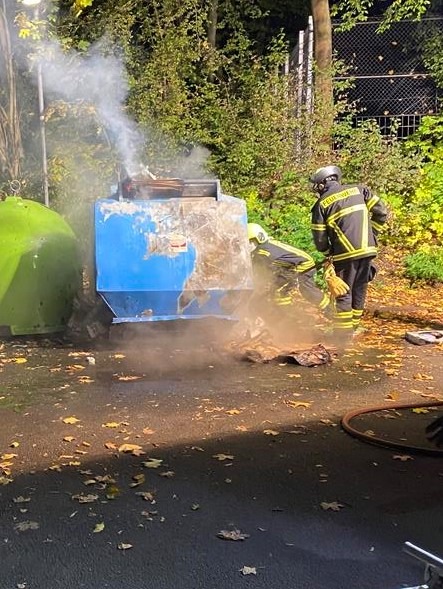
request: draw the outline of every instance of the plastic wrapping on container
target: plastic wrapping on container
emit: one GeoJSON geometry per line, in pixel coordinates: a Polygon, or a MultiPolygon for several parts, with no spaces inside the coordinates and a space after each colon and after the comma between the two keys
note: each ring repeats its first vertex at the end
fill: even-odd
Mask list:
{"type": "Polygon", "coordinates": [[[235,319],[235,311],[252,289],[252,272],[247,231],[246,204],[240,199],[221,194],[217,181],[196,180],[190,181],[184,180],[179,194],[165,190],[163,184],[157,194],[151,185],[146,196],[118,200],[104,199],[96,202],[95,215],[96,288],[114,314],[114,323],[192,319],[208,317],[235,319]]]}

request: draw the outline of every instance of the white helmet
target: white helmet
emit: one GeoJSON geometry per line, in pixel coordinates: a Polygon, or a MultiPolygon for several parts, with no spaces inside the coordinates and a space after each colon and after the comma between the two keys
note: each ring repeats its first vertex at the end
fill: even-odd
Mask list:
{"type": "Polygon", "coordinates": [[[248,223],[248,240],[256,240],[260,244],[266,243],[269,239],[269,235],[267,233],[259,224],[253,223],[248,223]]]}

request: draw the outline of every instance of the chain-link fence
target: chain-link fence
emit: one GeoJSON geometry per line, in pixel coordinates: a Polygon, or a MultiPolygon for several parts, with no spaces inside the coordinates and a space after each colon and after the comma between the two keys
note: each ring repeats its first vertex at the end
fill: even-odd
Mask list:
{"type": "MultiPolygon", "coordinates": [[[[381,33],[377,32],[380,24],[380,20],[375,20],[359,23],[349,31],[341,31],[338,22],[333,25],[333,46],[335,57],[344,64],[346,73],[336,80],[351,80],[351,87],[348,93],[349,100],[355,103],[358,111],[354,121],[373,119],[377,120],[383,132],[389,134],[394,127],[399,137],[404,137],[415,131],[424,115],[435,114],[438,110],[439,97],[437,87],[426,70],[423,60],[421,46],[426,37],[436,31],[443,34],[443,17],[432,17],[419,22],[405,21],[393,23],[389,29],[381,33]]],[[[292,70],[297,73],[297,83],[306,89],[299,91],[299,102],[309,109],[312,104],[312,42],[313,36],[312,21],[299,38],[299,42],[291,55],[290,65],[292,70]]]]}

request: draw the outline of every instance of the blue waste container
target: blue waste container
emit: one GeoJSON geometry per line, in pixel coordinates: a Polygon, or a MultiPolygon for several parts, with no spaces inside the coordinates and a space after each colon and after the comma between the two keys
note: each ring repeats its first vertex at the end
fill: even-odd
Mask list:
{"type": "Polygon", "coordinates": [[[221,193],[218,180],[182,180],[173,188],[160,181],[141,182],[132,198],[111,198],[98,200],[95,204],[95,239],[96,289],[114,315],[113,323],[150,322],[211,318],[236,320],[236,311],[252,291],[252,271],[247,230],[247,216],[244,200],[221,193]]]}

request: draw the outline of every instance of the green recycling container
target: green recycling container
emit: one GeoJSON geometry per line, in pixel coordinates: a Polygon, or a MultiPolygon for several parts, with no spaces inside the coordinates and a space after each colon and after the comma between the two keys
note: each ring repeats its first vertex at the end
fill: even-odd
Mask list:
{"type": "Polygon", "coordinates": [[[56,333],[64,330],[71,315],[74,298],[81,286],[81,262],[75,234],[65,220],[56,212],[36,202],[18,197],[11,196],[0,202],[0,335],[23,335],[56,333]]]}

